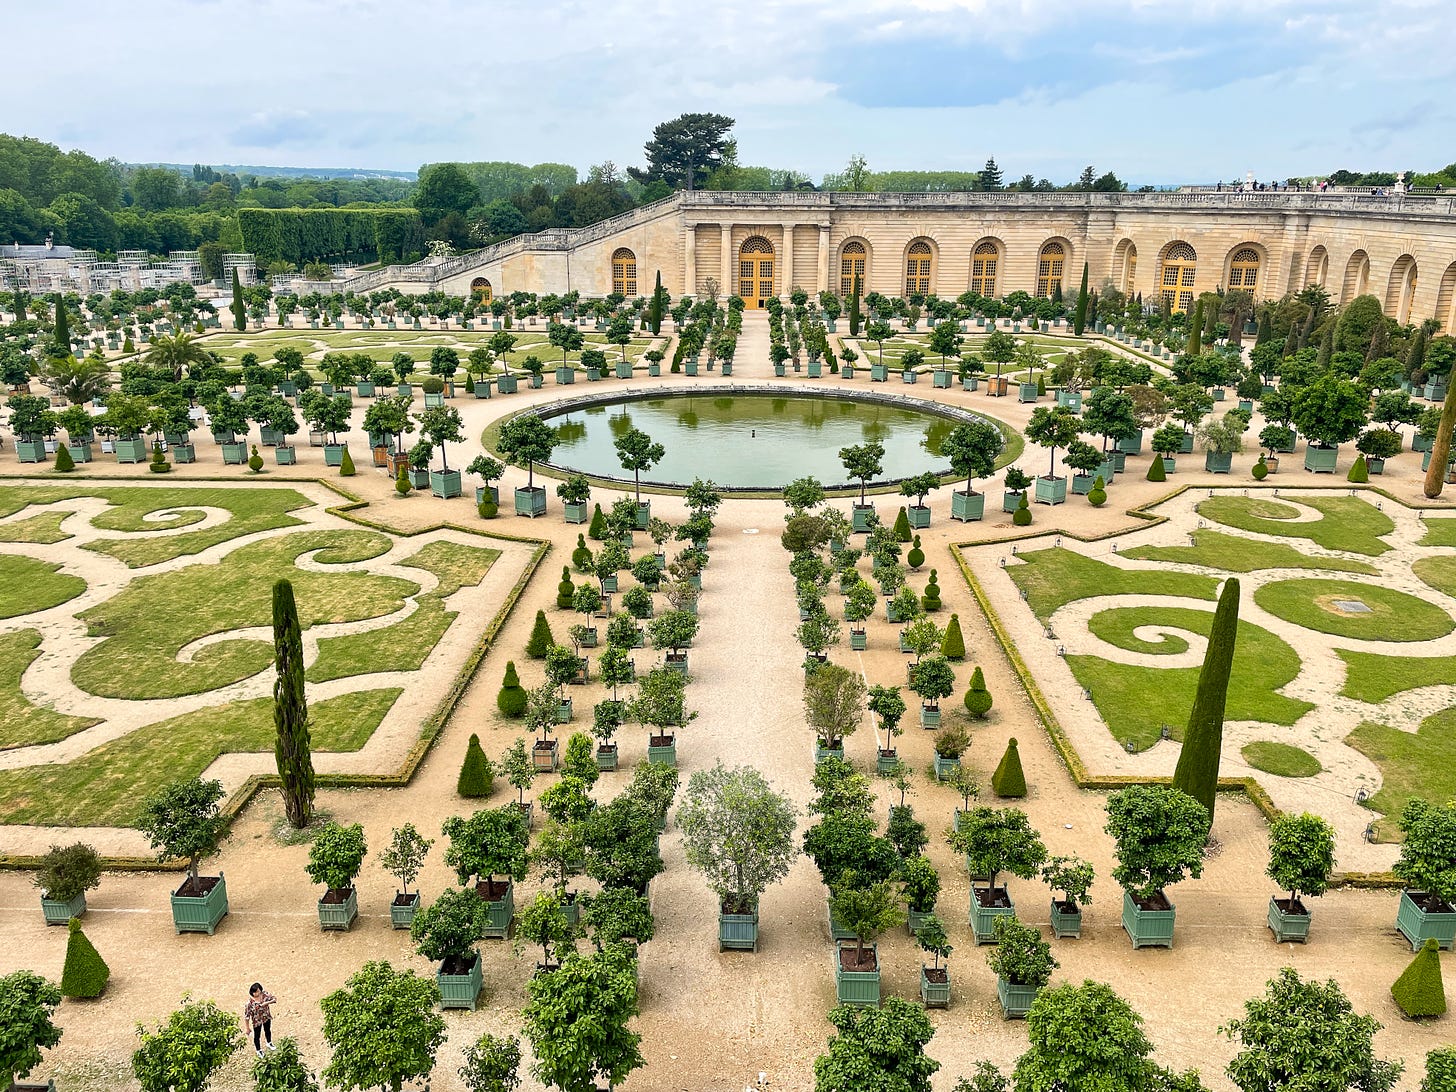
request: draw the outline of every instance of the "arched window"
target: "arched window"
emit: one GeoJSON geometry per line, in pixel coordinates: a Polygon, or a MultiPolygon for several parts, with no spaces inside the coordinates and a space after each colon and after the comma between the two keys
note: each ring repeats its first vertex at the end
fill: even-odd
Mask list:
{"type": "Polygon", "coordinates": [[[1307,263],[1304,281],[1305,285],[1316,285],[1324,288],[1328,275],[1329,255],[1324,245],[1318,245],[1311,250],[1307,263]]]}
{"type": "Polygon", "coordinates": [[[970,291],[983,297],[992,298],[996,295],[996,285],[1000,254],[1000,250],[997,244],[989,239],[977,244],[972,256],[970,291]]]}
{"type": "Polygon", "coordinates": [[[476,296],[480,304],[489,305],[493,299],[493,291],[491,283],[487,278],[478,277],[472,280],[470,288],[472,296],[476,296]]]}
{"type": "Polygon", "coordinates": [[[1160,290],[1163,298],[1174,312],[1186,312],[1191,309],[1196,272],[1196,252],[1188,243],[1179,242],[1170,246],[1163,257],[1160,290]]]}
{"type": "Polygon", "coordinates": [[[1125,295],[1132,296],[1135,292],[1137,257],[1136,245],[1129,239],[1123,239],[1116,246],[1112,265],[1115,284],[1125,295]]]}
{"type": "Polygon", "coordinates": [[[618,248],[612,255],[611,261],[612,271],[612,293],[631,299],[637,295],[637,264],[634,252],[627,248],[618,248]]]}
{"type": "Polygon", "coordinates": [[[1040,297],[1050,297],[1060,294],[1065,260],[1065,248],[1061,243],[1053,241],[1043,245],[1039,256],[1036,295],[1040,297]]]}
{"type": "Polygon", "coordinates": [[[1396,260],[1391,272],[1386,292],[1385,312],[1403,325],[1409,322],[1417,283],[1418,271],[1414,258],[1407,253],[1396,260]]]}
{"type": "Polygon", "coordinates": [[[841,249],[840,266],[840,285],[839,294],[847,301],[855,291],[855,282],[858,281],[858,290],[861,296],[866,295],[867,251],[864,243],[857,240],[852,240],[845,243],[841,249]]]}
{"type": "Polygon", "coordinates": [[[907,297],[918,294],[922,296],[931,293],[933,250],[929,242],[923,239],[918,239],[910,243],[906,253],[906,270],[904,292],[907,297]]]}
{"type": "Polygon", "coordinates": [[[767,299],[774,295],[774,250],[770,242],[762,236],[751,236],[741,245],[739,253],[739,288],[738,295],[744,299],[748,307],[757,309],[765,307],[767,299]]]}
{"type": "Polygon", "coordinates": [[[1437,308],[1435,317],[1441,325],[1441,332],[1447,334],[1456,333],[1456,262],[1452,262],[1444,272],[1438,289],[1437,308]]]}
{"type": "Polygon", "coordinates": [[[1356,297],[1366,293],[1369,279],[1369,259],[1365,250],[1356,250],[1348,260],[1342,287],[1340,305],[1348,304],[1356,297]]]}
{"type": "Polygon", "coordinates": [[[1259,254],[1253,247],[1241,247],[1233,253],[1227,287],[1231,289],[1241,288],[1251,292],[1256,288],[1259,274],[1259,254]]]}

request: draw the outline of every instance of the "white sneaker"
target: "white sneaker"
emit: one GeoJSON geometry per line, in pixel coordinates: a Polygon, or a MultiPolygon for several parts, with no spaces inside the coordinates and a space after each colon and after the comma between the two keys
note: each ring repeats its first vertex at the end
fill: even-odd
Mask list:
{"type": "Polygon", "coordinates": [[[257,1056],[262,1060],[265,1056],[263,1050],[259,1049],[256,1050],[257,1056]]]}
{"type": "Polygon", "coordinates": [[[275,1051],[276,1049],[275,1045],[270,1041],[266,1045],[266,1049],[269,1051],[275,1051]]]}

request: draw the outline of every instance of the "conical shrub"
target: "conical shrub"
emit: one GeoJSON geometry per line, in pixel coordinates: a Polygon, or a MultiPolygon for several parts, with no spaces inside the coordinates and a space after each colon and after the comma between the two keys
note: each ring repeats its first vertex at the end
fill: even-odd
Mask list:
{"type": "Polygon", "coordinates": [[[1007,798],[1020,798],[1026,796],[1026,784],[1019,754],[1017,741],[1014,737],[1009,740],[1006,750],[991,779],[992,788],[998,797],[1007,798]]]}
{"type": "MultiPolygon", "coordinates": [[[[983,718],[993,706],[993,698],[986,687],[982,669],[978,666],[974,671],[964,698],[964,704],[969,714],[976,718],[983,718]]],[[[1013,740],[1007,754],[1015,757],[1015,741],[1013,740]]],[[[1016,761],[1017,776],[1020,777],[1019,757],[1016,761]]],[[[1007,760],[1003,757],[1003,766],[1007,760]]],[[[1024,793],[1024,780],[1022,783],[1024,793]]]]}
{"type": "Polygon", "coordinates": [[[555,643],[554,638],[543,610],[538,610],[530,637],[527,643],[525,651],[533,659],[544,659],[547,653],[555,643]]]}
{"type": "Polygon", "coordinates": [[[571,578],[569,567],[563,566],[561,579],[557,586],[556,605],[558,609],[571,610],[575,588],[571,578]]]}
{"type": "Polygon", "coordinates": [[[964,661],[966,650],[958,614],[953,613],[946,628],[941,647],[941,654],[944,658],[953,662],[964,661]]]}
{"type": "Polygon", "coordinates": [[[893,527],[893,534],[897,542],[908,543],[912,541],[912,534],[905,507],[901,505],[893,527]]]}
{"type": "Polygon", "coordinates": [[[356,475],[356,469],[349,450],[346,446],[342,454],[340,469],[340,476],[348,477],[356,475]]]}
{"type": "Polygon", "coordinates": [[[592,552],[585,542],[584,534],[579,533],[577,543],[572,555],[572,565],[580,572],[584,573],[591,570],[593,559],[592,552]]]}
{"type": "Polygon", "coordinates": [[[606,520],[600,504],[596,503],[594,507],[593,515],[588,528],[588,536],[596,541],[605,541],[607,529],[606,520]]]}
{"type": "Polygon", "coordinates": [[[1445,1013],[1446,1007],[1440,964],[1438,941],[1428,937],[1419,952],[1393,984],[1391,991],[1396,1002],[1407,1017],[1415,1019],[1435,1017],[1445,1013]]]}
{"type": "Polygon", "coordinates": [[[942,607],[937,571],[932,568],[926,589],[921,600],[923,610],[927,613],[939,611],[942,607]]]}
{"type": "Polygon", "coordinates": [[[100,996],[109,981],[109,968],[82,930],[81,920],[73,918],[68,924],[69,934],[61,982],[61,993],[64,998],[87,999],[100,996]]]}
{"type": "Polygon", "coordinates": [[[1225,583],[1213,620],[1191,712],[1173,779],[1173,787],[1186,793],[1202,804],[1212,818],[1215,806],[1227,693],[1237,633],[1240,586],[1238,578],[1229,578],[1225,583]]]}
{"type": "Polygon", "coordinates": [[[1167,477],[1162,457],[1155,452],[1146,476],[1146,481],[1157,482],[1165,482],[1167,477]]]}
{"type": "Polygon", "coordinates": [[[471,734],[466,754],[457,783],[457,794],[466,798],[481,798],[489,795],[493,785],[494,771],[492,765],[481,747],[477,734],[471,734]]]}
{"type": "Polygon", "coordinates": [[[921,540],[919,535],[914,535],[912,546],[907,555],[907,562],[911,569],[917,570],[923,566],[925,559],[925,555],[921,545],[921,540]]]}
{"type": "Polygon", "coordinates": [[[515,719],[524,715],[528,699],[527,693],[521,683],[513,661],[508,661],[501,686],[497,698],[497,705],[500,712],[505,716],[515,719]]]}
{"type": "Polygon", "coordinates": [[[1044,373],[1039,373],[1037,380],[1037,393],[1039,398],[1046,396],[1047,391],[1044,373]]]}
{"type": "Polygon", "coordinates": [[[479,517],[486,520],[497,518],[499,511],[499,506],[497,501],[487,493],[477,507],[479,517]]]}
{"type": "Polygon", "coordinates": [[[57,472],[66,473],[74,471],[76,465],[67,445],[62,444],[58,446],[54,467],[57,472]]]}
{"type": "Polygon", "coordinates": [[[1368,464],[1364,452],[1358,454],[1347,475],[1347,481],[1359,484],[1368,483],[1369,477],[1368,464]]]}

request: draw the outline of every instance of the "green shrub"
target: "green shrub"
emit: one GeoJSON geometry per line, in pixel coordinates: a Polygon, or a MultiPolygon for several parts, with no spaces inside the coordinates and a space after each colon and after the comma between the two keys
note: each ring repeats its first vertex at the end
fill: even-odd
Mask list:
{"type": "Polygon", "coordinates": [[[274,1044],[274,1048],[252,1062],[252,1070],[255,1092],[318,1092],[318,1086],[311,1072],[300,1055],[296,1041],[291,1038],[282,1038],[274,1044]]]}
{"type": "Polygon", "coordinates": [[[480,518],[487,520],[497,518],[499,510],[498,503],[487,493],[477,507],[480,518]]]}
{"type": "Polygon", "coordinates": [[[932,569],[926,589],[921,599],[922,608],[927,614],[942,609],[942,604],[938,582],[937,570],[932,569]]]}
{"type": "Polygon", "coordinates": [[[457,795],[467,798],[480,798],[488,796],[493,789],[494,768],[480,745],[478,735],[470,734],[467,751],[457,782],[457,795]]]}
{"type": "Polygon", "coordinates": [[[1449,1092],[1456,1087],[1456,1047],[1442,1047],[1428,1052],[1426,1056],[1426,1074],[1419,1092],[1449,1092]]]}
{"type": "MultiPolygon", "coordinates": [[[[170,473],[172,465],[167,461],[161,446],[158,444],[153,446],[153,454],[148,468],[150,472],[158,474],[170,473]]],[[[57,469],[60,469],[60,460],[58,454],[57,463],[57,469]]],[[[249,466],[253,465],[250,459],[249,466]]],[[[67,452],[68,460],[70,454],[67,452]]],[[[256,455],[256,447],[254,450],[256,455]]]]}
{"type": "MultiPolygon", "coordinates": [[[[1045,379],[1045,373],[1039,373],[1037,380],[1037,393],[1039,398],[1047,396],[1047,391],[1045,379]]],[[[1036,328],[1033,320],[1032,330],[1036,328]]]]}
{"type": "Polygon", "coordinates": [[[567,610],[572,610],[575,587],[572,582],[568,566],[563,566],[561,579],[557,586],[556,605],[558,609],[567,610]]]}
{"type": "Polygon", "coordinates": [[[346,477],[355,476],[356,469],[349,450],[346,446],[343,451],[340,468],[340,476],[346,477]]]}
{"type": "Polygon", "coordinates": [[[508,661],[500,690],[497,697],[497,707],[503,715],[516,720],[524,715],[528,701],[527,692],[521,684],[514,662],[508,661]]]}
{"type": "MultiPolygon", "coordinates": [[[[993,706],[993,699],[985,685],[983,670],[978,666],[974,671],[964,698],[964,705],[971,716],[982,719],[993,706]]],[[[1014,752],[1014,740],[1011,749],[1008,753],[1014,752]]],[[[1016,766],[1019,772],[1019,758],[1016,766]]]]}
{"type": "Polygon", "coordinates": [[[421,385],[422,391],[427,394],[436,394],[443,393],[445,387],[444,380],[438,376],[428,376],[422,380],[421,385]]]}
{"type": "Polygon", "coordinates": [[[1364,452],[1358,454],[1347,475],[1347,481],[1359,484],[1368,483],[1369,479],[1368,466],[1364,452]]]}
{"type": "Polygon", "coordinates": [[[538,610],[530,637],[527,643],[525,651],[533,659],[544,659],[548,651],[555,645],[555,641],[543,610],[538,610]]]}
{"type": "Polygon", "coordinates": [[[592,551],[586,546],[584,534],[579,533],[577,543],[572,555],[572,564],[578,572],[585,573],[592,571],[593,561],[592,551]]]}
{"type": "Polygon", "coordinates": [[[40,866],[33,878],[33,885],[41,890],[45,898],[61,902],[68,902],[99,885],[101,877],[101,866],[99,856],[93,848],[85,843],[78,842],[65,847],[53,845],[42,859],[40,866]]]}
{"type": "Polygon", "coordinates": [[[61,982],[62,997],[74,999],[88,999],[100,996],[109,981],[109,968],[82,930],[80,919],[72,918],[68,924],[69,934],[61,982]]]}
{"type": "Polygon", "coordinates": [[[606,519],[601,507],[600,503],[595,503],[593,515],[588,528],[588,534],[594,541],[604,541],[607,533],[606,519]]]}
{"type": "Polygon", "coordinates": [[[1413,960],[1397,979],[1390,990],[1395,1001],[1407,1017],[1416,1019],[1440,1016],[1447,1010],[1440,965],[1438,941],[1428,937],[1413,960]]]}
{"type": "Polygon", "coordinates": [[[412,486],[408,476],[406,465],[402,464],[399,467],[395,482],[395,489],[398,495],[402,496],[406,496],[412,491],[412,486]]]}
{"type": "Polygon", "coordinates": [[[1017,740],[1013,737],[1009,741],[1006,750],[991,779],[992,788],[998,797],[1007,798],[1020,798],[1026,796],[1026,785],[1019,755],[1017,740]]]}
{"type": "Polygon", "coordinates": [[[964,640],[958,614],[953,613],[946,628],[940,651],[941,656],[953,662],[958,662],[964,660],[966,652],[964,640]]]}
{"type": "Polygon", "coordinates": [[[1021,496],[1018,506],[1013,514],[1012,521],[1015,526],[1029,526],[1032,522],[1032,514],[1029,507],[1028,496],[1024,492],[1021,496]]]}
{"type": "Polygon", "coordinates": [[[568,739],[563,754],[562,775],[578,778],[589,787],[595,784],[601,773],[595,758],[595,747],[590,736],[584,732],[574,732],[568,739]]]}
{"type": "Polygon", "coordinates": [[[68,445],[63,444],[58,447],[54,468],[57,472],[66,473],[74,471],[76,465],[73,458],[70,453],[68,445]]]}
{"type": "Polygon", "coordinates": [[[1268,476],[1269,470],[1264,456],[1262,454],[1254,465],[1251,472],[1255,480],[1262,481],[1268,476]]]}
{"type": "Polygon", "coordinates": [[[1155,453],[1146,475],[1146,480],[1153,482],[1166,482],[1166,473],[1161,456],[1155,453]]]}
{"type": "Polygon", "coordinates": [[[1090,505],[1094,507],[1101,507],[1107,502],[1107,496],[1104,479],[1099,474],[1095,479],[1092,488],[1087,495],[1087,499],[1090,505]]]}
{"type": "Polygon", "coordinates": [[[912,542],[912,535],[908,520],[908,517],[905,506],[900,506],[892,531],[896,542],[907,543],[912,542]]]}
{"type": "Polygon", "coordinates": [[[914,535],[912,546],[907,555],[907,563],[911,569],[917,570],[924,565],[925,557],[921,544],[920,535],[914,535]]]}

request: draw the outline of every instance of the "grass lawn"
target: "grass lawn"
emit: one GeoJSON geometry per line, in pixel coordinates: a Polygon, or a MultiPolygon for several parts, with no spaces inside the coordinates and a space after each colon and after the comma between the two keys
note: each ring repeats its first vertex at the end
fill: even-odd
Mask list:
{"type": "Polygon", "coordinates": [[[61,524],[72,514],[68,512],[47,512],[31,517],[0,525],[0,542],[53,544],[72,537],[61,529],[61,524]]]}
{"type": "Polygon", "coordinates": [[[1443,547],[1456,546],[1456,518],[1446,517],[1428,518],[1424,520],[1426,532],[1418,545],[1443,547]]]}
{"type": "Polygon", "coordinates": [[[88,588],[83,578],[59,572],[60,565],[21,555],[0,554],[0,618],[11,618],[49,609],[64,603],[82,594],[88,588]]]}
{"type": "Polygon", "coordinates": [[[1255,591],[1255,603],[1274,616],[1315,631],[1356,639],[1411,642],[1429,640],[1449,634],[1456,624],[1445,610],[1411,595],[1371,583],[1332,579],[1298,578],[1266,584],[1255,591]],[[1365,613],[1342,613],[1332,604],[1346,600],[1362,603],[1370,610],[1365,613]]]}
{"type": "Polygon", "coordinates": [[[1022,564],[1009,565],[1005,571],[1026,593],[1027,603],[1043,623],[1059,608],[1078,599],[1126,594],[1161,595],[1213,600],[1218,582],[1211,577],[1153,569],[1124,569],[1086,556],[1074,550],[1050,548],[1019,554],[1022,564]]]}
{"type": "Polygon", "coordinates": [[[1448,556],[1434,556],[1418,559],[1412,565],[1412,572],[1422,581],[1434,589],[1447,595],[1456,596],[1456,557],[1448,556]]]}
{"type": "Polygon", "coordinates": [[[1279,776],[1299,778],[1310,777],[1322,772],[1323,768],[1317,759],[1302,748],[1284,743],[1268,741],[1257,741],[1245,745],[1241,751],[1242,757],[1252,767],[1263,772],[1279,776]]]}
{"type": "Polygon", "coordinates": [[[1369,807],[1386,815],[1390,833],[1394,833],[1394,819],[1409,799],[1419,797],[1442,802],[1456,795],[1456,707],[1426,717],[1415,734],[1368,721],[1357,726],[1346,738],[1346,743],[1366,756],[1381,769],[1382,786],[1366,803],[1369,807]]]}
{"type": "Polygon", "coordinates": [[[1347,673],[1340,695],[1364,702],[1379,703],[1400,692],[1425,686],[1456,683],[1456,657],[1401,657],[1339,649],[1335,652],[1346,663],[1347,673]]]}
{"type": "Polygon", "coordinates": [[[244,679],[269,666],[273,652],[272,640],[227,640],[204,648],[189,664],[177,661],[179,649],[201,637],[244,627],[271,626],[271,588],[285,574],[293,581],[302,626],[373,618],[398,610],[419,585],[398,578],[354,571],[314,572],[294,567],[295,558],[315,550],[314,560],[326,566],[367,560],[389,550],[390,539],[376,533],[350,530],[296,533],[240,547],[219,562],[136,579],[116,595],[80,614],[93,635],[108,638],[84,653],[72,667],[72,680],[82,689],[101,696],[134,699],[154,699],[203,692],[244,679]]]}
{"type": "Polygon", "coordinates": [[[1132,559],[1197,565],[1226,571],[1243,573],[1268,569],[1314,569],[1374,575],[1378,570],[1362,562],[1337,558],[1314,558],[1287,544],[1267,542],[1207,529],[1193,532],[1194,546],[1143,546],[1121,551],[1121,556],[1132,559]]]}
{"type": "Polygon", "coordinates": [[[67,716],[34,704],[22,693],[20,683],[23,673],[40,654],[41,634],[33,628],[0,634],[0,750],[58,741],[96,723],[97,719],[67,716]]]}
{"type": "Polygon", "coordinates": [[[405,566],[424,570],[437,576],[441,582],[432,594],[444,599],[464,586],[478,586],[500,555],[500,551],[490,548],[471,546],[442,540],[428,543],[419,551],[403,562],[405,566]]]}
{"type": "MultiPolygon", "coordinates": [[[[197,711],[151,725],[102,746],[73,762],[0,771],[0,823],[93,826],[134,825],[148,797],[170,782],[200,775],[221,753],[272,752],[275,736],[271,696],[197,711]]],[[[402,691],[395,688],[352,693],[310,704],[313,748],[319,752],[355,752],[369,739],[402,691]]]]}
{"type": "MultiPolygon", "coordinates": [[[[1192,707],[1200,670],[1196,667],[1172,669],[1116,663],[1090,654],[1065,657],[1080,685],[1091,690],[1094,702],[1113,736],[1143,749],[1160,739],[1162,725],[1168,725],[1174,739],[1180,739],[1192,707]]],[[[1227,719],[1289,725],[1314,706],[1276,693],[1296,677],[1302,665],[1293,648],[1263,628],[1240,621],[1227,704],[1227,719]]],[[[1089,628],[1100,637],[1128,650],[1175,655],[1188,647],[1186,640],[1171,634],[1160,644],[1133,639],[1131,630],[1140,626],[1159,626],[1207,635],[1213,619],[1212,611],[1173,607],[1113,608],[1093,616],[1089,628]]]]}
{"type": "Polygon", "coordinates": [[[1277,500],[1252,497],[1218,496],[1197,504],[1198,515],[1237,529],[1263,534],[1310,540],[1325,549],[1377,556],[1392,548],[1379,537],[1394,530],[1393,520],[1359,497],[1298,497],[1298,504],[1320,511],[1322,518],[1308,522],[1294,522],[1300,510],[1277,500]]]}

